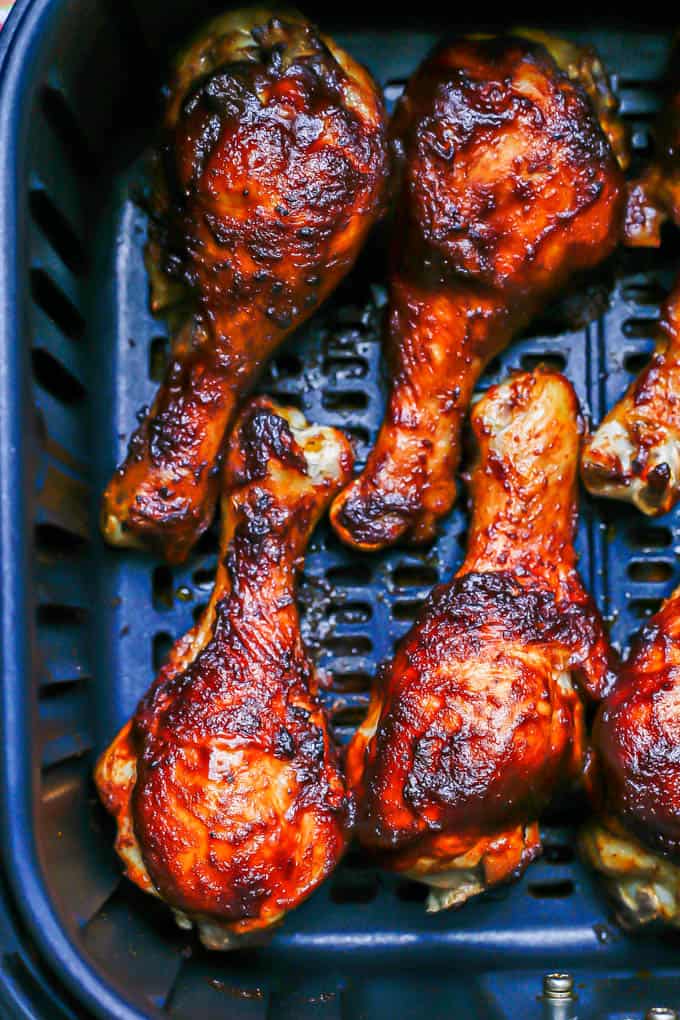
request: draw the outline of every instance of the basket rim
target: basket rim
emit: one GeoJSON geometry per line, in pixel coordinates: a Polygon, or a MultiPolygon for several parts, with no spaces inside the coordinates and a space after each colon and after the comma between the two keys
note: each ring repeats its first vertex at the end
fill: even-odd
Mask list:
{"type": "Polygon", "coordinates": [[[24,426],[27,415],[27,357],[21,339],[21,324],[27,299],[19,271],[26,245],[25,218],[20,215],[22,179],[21,141],[28,120],[26,96],[32,92],[35,60],[48,44],[55,24],[67,5],[61,0],[18,0],[0,34],[0,176],[5,184],[0,192],[0,356],[5,369],[0,375],[0,470],[3,480],[0,502],[0,693],[2,708],[0,715],[0,843],[11,895],[42,960],[81,1005],[89,1009],[96,1017],[124,1020],[148,1020],[158,1013],[150,1002],[148,1011],[140,1012],[117,987],[83,957],[77,945],[61,923],[50,897],[38,850],[31,793],[35,786],[34,762],[24,751],[30,744],[32,690],[28,683],[31,634],[27,572],[30,537],[27,525],[31,503],[28,448],[30,439],[24,426]]]}

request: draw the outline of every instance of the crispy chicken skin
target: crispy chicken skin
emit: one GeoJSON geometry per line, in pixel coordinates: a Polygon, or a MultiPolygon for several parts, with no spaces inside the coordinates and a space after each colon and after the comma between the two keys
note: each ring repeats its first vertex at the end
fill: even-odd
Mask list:
{"type": "Polygon", "coordinates": [[[606,886],[614,902],[620,922],[631,928],[657,919],[680,927],[680,715],[680,591],[679,587],[638,635],[617,682],[598,712],[593,733],[600,816],[586,826],[581,835],[581,848],[587,860],[604,876],[606,886]]]}
{"type": "Polygon", "coordinates": [[[659,247],[661,243],[661,226],[668,219],[680,227],[680,36],[676,35],[669,63],[667,79],[667,96],[655,125],[653,159],[640,178],[630,184],[625,221],[625,240],[627,245],[634,247],[659,247]]]}
{"type": "Polygon", "coordinates": [[[157,311],[181,299],[193,305],[193,315],[177,330],[170,365],[154,401],[131,440],[126,459],[111,480],[103,498],[102,528],[107,541],[120,546],[152,546],[171,562],[181,562],[213,517],[219,482],[219,461],[225,433],[243,396],[274,349],[319,306],[349,270],[382,208],[387,174],[387,145],[383,102],[369,74],[300,15],[253,8],[227,14],[211,22],[176,63],[165,116],[165,143],[155,202],[158,221],[149,250],[153,286],[152,305],[157,311]]]}
{"type": "Polygon", "coordinates": [[[585,486],[595,495],[629,501],[647,515],[653,516],[667,513],[680,498],[680,276],[662,308],[655,351],[648,364],[630,386],[623,398],[611,409],[584,447],[582,458],[582,475],[585,486]]]}
{"type": "Polygon", "coordinates": [[[451,583],[434,589],[421,615],[375,683],[368,715],[348,747],[347,777],[358,801],[358,837],[390,868],[404,872],[432,886],[427,909],[456,906],[490,886],[516,875],[541,851],[537,818],[557,788],[580,776],[584,760],[583,706],[577,685],[592,699],[602,698],[612,683],[611,656],[599,615],[577,576],[573,545],[580,421],[575,393],[564,377],[539,371],[517,375],[490,390],[472,410],[472,426],[479,453],[471,473],[472,518],[467,558],[451,583]]]}
{"type": "Polygon", "coordinates": [[[317,698],[315,675],[302,643],[294,594],[295,578],[310,534],[330,500],[352,471],[352,454],[348,440],[336,429],[308,426],[301,413],[260,398],[249,403],[238,420],[228,448],[222,502],[222,536],[218,571],[211,601],[198,625],[178,642],[137,711],[98,762],[95,777],[101,799],[118,824],[116,848],[133,883],[167,901],[182,926],[196,925],[204,945],[217,949],[230,948],[274,924],[309,895],[336,865],[346,845],[352,811],[323,710],[317,698]]]}
{"type": "MultiPolygon", "coordinates": [[[[403,538],[419,543],[432,539],[438,519],[449,511],[455,500],[461,426],[476,382],[486,363],[520,331],[572,273],[593,267],[612,251],[620,233],[625,188],[621,170],[584,89],[568,73],[578,74],[571,47],[563,54],[558,41],[548,39],[569,70],[562,71],[543,44],[523,37],[463,38],[436,50],[412,77],[394,115],[391,132],[402,177],[393,242],[387,347],[392,383],[384,422],[363,473],[336,499],[330,515],[337,533],[349,545],[366,550],[378,550],[403,538]]],[[[612,132],[612,112],[603,108],[604,126],[612,132]]]]}

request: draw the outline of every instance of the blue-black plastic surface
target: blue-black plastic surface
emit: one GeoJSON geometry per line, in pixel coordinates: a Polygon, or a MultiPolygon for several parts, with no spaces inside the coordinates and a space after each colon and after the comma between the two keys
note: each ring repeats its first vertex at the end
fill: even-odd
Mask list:
{"type": "MultiPolygon", "coordinates": [[[[112,829],[96,802],[90,776],[94,758],[133,709],[171,639],[186,630],[208,595],[215,558],[214,535],[207,535],[187,566],[170,570],[152,557],[108,551],[97,536],[97,495],[125,447],[138,408],[151,399],[168,333],[150,314],[142,254],[146,225],[139,198],[145,188],[142,149],[153,129],[155,73],[173,40],[201,20],[195,4],[112,5],[104,0],[20,0],[0,38],[0,504],[2,611],[2,834],[7,893],[0,897],[0,1009],[12,1017],[231,1018],[479,1017],[488,1020],[541,1017],[540,974],[567,966],[578,979],[580,1018],[638,1018],[654,1003],[680,1004],[679,939],[667,934],[623,935],[612,922],[598,886],[573,857],[573,831],[583,805],[565,805],[545,823],[546,854],[516,885],[488,894],[459,912],[425,916],[418,886],[376,871],[355,850],[328,883],[286,922],[267,950],[212,956],[173,927],[164,908],[122,880],[111,846],[112,829]]],[[[463,555],[466,513],[456,507],[433,548],[367,557],[351,555],[322,526],[312,543],[300,589],[305,638],[332,683],[325,696],[339,739],[346,739],[365,707],[369,680],[435,581],[449,577],[463,555]]],[[[378,231],[353,274],[323,311],[272,361],[261,388],[300,405],[311,419],[348,427],[364,457],[381,416],[380,328],[384,303],[384,239],[378,231]]],[[[620,254],[611,268],[608,308],[586,327],[574,328],[564,307],[557,307],[492,365],[482,385],[541,358],[564,368],[595,420],[618,397],[652,344],[658,303],[680,259],[680,244],[671,231],[661,252],[620,254]]],[[[621,646],[678,581],[679,514],[651,523],[629,509],[584,500],[579,539],[582,571],[621,646]]],[[[662,31],[600,27],[579,33],[596,44],[613,72],[639,162],[644,159],[669,37],[662,31]]],[[[418,27],[380,26],[378,16],[311,12],[375,72],[392,104],[402,82],[444,27],[424,9],[418,27]]],[[[591,288],[601,298],[604,274],[591,288]]]]}

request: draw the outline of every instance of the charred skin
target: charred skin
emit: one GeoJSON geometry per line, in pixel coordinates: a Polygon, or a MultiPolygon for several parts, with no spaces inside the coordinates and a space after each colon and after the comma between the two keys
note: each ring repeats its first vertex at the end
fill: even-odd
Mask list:
{"type": "Polygon", "coordinates": [[[467,558],[451,584],[435,588],[417,621],[375,683],[368,716],[348,747],[347,775],[358,802],[358,834],[363,844],[379,855],[382,864],[431,884],[430,909],[460,904],[474,894],[521,871],[540,851],[537,817],[557,789],[580,776],[584,757],[583,707],[577,686],[593,699],[600,699],[612,685],[611,657],[599,615],[583,589],[575,567],[574,537],[580,420],[574,390],[562,376],[540,372],[519,375],[489,391],[471,411],[479,456],[471,472],[472,520],[467,558]]]}
{"type": "Polygon", "coordinates": [[[99,761],[95,777],[101,799],[117,821],[117,849],[131,881],[168,902],[182,926],[196,925],[206,947],[220,949],[235,947],[273,925],[311,893],[336,865],[346,846],[351,819],[351,806],[323,709],[317,697],[315,675],[302,643],[294,595],[295,577],[313,526],[352,470],[350,443],[336,429],[308,427],[302,415],[263,398],[249,402],[234,428],[225,466],[220,559],[212,599],[198,625],[179,641],[133,717],[99,761]]]}
{"type": "Polygon", "coordinates": [[[171,562],[181,562],[213,517],[219,482],[219,464],[225,433],[242,398],[275,348],[319,306],[352,266],[372,224],[381,214],[387,174],[387,146],[382,100],[369,74],[299,14],[253,9],[230,13],[211,23],[178,61],[169,90],[161,164],[155,200],[157,221],[150,246],[153,307],[158,311],[181,299],[192,306],[192,314],[177,333],[170,366],[152,405],[130,442],[127,458],[112,477],[103,499],[102,528],[107,541],[119,546],[152,546],[171,562]]]}
{"type": "Polygon", "coordinates": [[[455,498],[461,427],[476,382],[485,366],[574,273],[596,265],[613,250],[620,232],[625,187],[621,171],[587,95],[539,42],[511,36],[500,38],[463,38],[434,52],[411,79],[392,119],[391,134],[401,181],[392,254],[387,352],[392,382],[385,419],[364,471],[335,501],[330,518],[343,541],[363,550],[378,550],[401,539],[422,543],[433,537],[438,519],[449,511],[455,498]]]}
{"type": "Polygon", "coordinates": [[[661,227],[668,220],[680,227],[680,37],[676,35],[669,62],[666,87],[666,98],[656,122],[654,133],[654,157],[640,178],[629,185],[628,200],[625,219],[625,242],[632,247],[659,247],[661,243],[661,227]]]}
{"type": "Polygon", "coordinates": [[[662,308],[655,351],[650,361],[631,385],[625,395],[609,412],[585,445],[582,458],[582,475],[585,486],[595,495],[631,502],[646,515],[657,516],[670,511],[680,497],[680,277],[662,308]]]}
{"type": "Polygon", "coordinates": [[[614,689],[598,711],[593,734],[599,780],[600,817],[586,827],[580,843],[587,860],[603,875],[622,922],[630,928],[656,919],[680,927],[680,762],[677,755],[680,744],[680,588],[676,590],[639,634],[614,689]]]}

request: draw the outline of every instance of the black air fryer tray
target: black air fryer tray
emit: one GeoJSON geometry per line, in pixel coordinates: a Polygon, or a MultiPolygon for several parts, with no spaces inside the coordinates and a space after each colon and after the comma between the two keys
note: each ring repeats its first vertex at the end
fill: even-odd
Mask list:
{"type": "MultiPolygon", "coordinates": [[[[212,956],[174,927],[165,909],[122,879],[112,848],[112,826],[96,803],[91,777],[93,760],[134,708],[174,638],[189,628],[209,596],[216,556],[215,534],[206,534],[188,565],[172,569],[151,557],[108,550],[96,526],[99,493],[126,446],[138,408],[151,399],[168,348],[164,325],[150,315],[142,256],[145,237],[143,149],[154,131],[157,76],[172,46],[211,11],[205,4],[93,0],[21,0],[0,38],[0,441],[2,564],[2,837],[11,913],[1,917],[0,1003],[11,1017],[165,1017],[174,1020],[236,1020],[429,1018],[532,1020],[541,1016],[540,975],[564,967],[576,976],[580,1018],[639,1019],[652,1004],[680,1004],[680,946],[674,934],[653,932],[630,938],[614,927],[600,889],[573,856],[573,831],[583,806],[575,803],[545,821],[545,855],[520,881],[453,912],[425,916],[420,885],[376,871],[353,849],[337,872],[283,927],[266,950],[212,956]]],[[[466,513],[457,507],[433,547],[360,557],[348,551],[322,525],[313,541],[300,590],[305,637],[330,686],[324,696],[339,740],[345,741],[362,716],[375,667],[409,626],[431,585],[450,576],[464,554],[466,513]]],[[[680,265],[680,236],[669,230],[661,252],[622,252],[570,302],[561,302],[489,368],[483,386],[542,361],[566,371],[595,420],[619,397],[652,348],[658,304],[680,265]],[[577,326],[573,308],[605,309],[586,326],[577,326]]],[[[384,306],[384,231],[378,231],[340,291],[271,363],[260,388],[303,409],[311,420],[343,427],[355,437],[361,463],[377,430],[384,399],[379,343],[384,306]]],[[[679,514],[651,522],[629,508],[584,499],[578,543],[583,574],[621,647],[678,581],[679,514]]],[[[639,165],[646,159],[671,32],[609,27],[586,30],[587,17],[577,10],[565,34],[595,44],[612,72],[639,165]]],[[[407,76],[447,25],[422,6],[418,24],[387,29],[367,6],[363,15],[307,11],[372,69],[392,106],[407,76]]]]}

